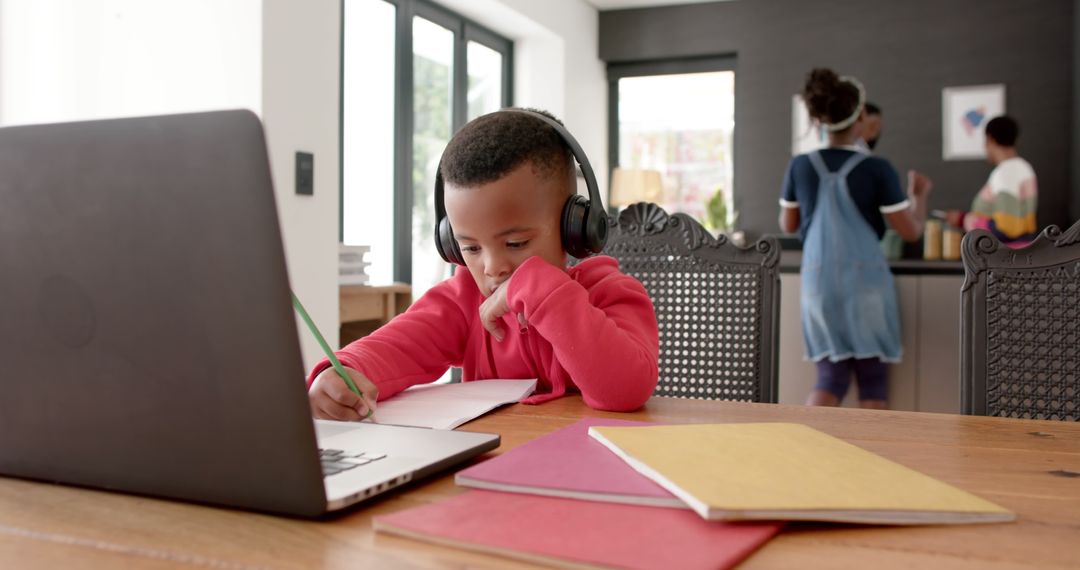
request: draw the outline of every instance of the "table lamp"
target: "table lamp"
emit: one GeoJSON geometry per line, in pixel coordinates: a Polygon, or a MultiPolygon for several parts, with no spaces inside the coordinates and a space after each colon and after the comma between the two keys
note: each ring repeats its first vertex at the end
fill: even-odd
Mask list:
{"type": "Polygon", "coordinates": [[[625,207],[637,202],[647,202],[658,203],[662,197],[663,189],[660,172],[656,170],[633,168],[615,168],[612,174],[609,201],[610,205],[617,208],[625,207]]]}

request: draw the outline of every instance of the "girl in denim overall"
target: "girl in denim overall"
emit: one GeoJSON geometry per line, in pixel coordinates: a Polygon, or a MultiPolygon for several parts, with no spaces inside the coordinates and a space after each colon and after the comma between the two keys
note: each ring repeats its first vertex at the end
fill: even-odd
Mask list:
{"type": "Polygon", "coordinates": [[[900,190],[898,177],[888,161],[860,152],[854,145],[864,113],[865,91],[855,78],[839,77],[829,70],[813,70],[804,95],[811,115],[830,131],[830,148],[795,157],[789,167],[782,200],[782,225],[787,232],[799,227],[804,244],[801,277],[801,314],[807,358],[817,363],[818,379],[808,404],[835,405],[844,399],[853,372],[858,382],[859,398],[863,407],[885,408],[887,400],[888,363],[899,362],[902,352],[897,296],[893,276],[879,245],[886,218],[906,240],[918,239],[925,214],[924,196],[929,190],[929,180],[916,173],[909,173],[909,197],[900,190]],[[859,167],[859,176],[851,175],[859,167]]]}

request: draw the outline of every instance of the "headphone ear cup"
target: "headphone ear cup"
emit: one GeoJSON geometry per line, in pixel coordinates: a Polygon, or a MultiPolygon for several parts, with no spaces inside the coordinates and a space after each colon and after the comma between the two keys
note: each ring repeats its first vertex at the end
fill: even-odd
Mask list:
{"type": "Polygon", "coordinates": [[[579,259],[583,259],[591,255],[600,253],[607,241],[608,227],[608,221],[606,213],[602,211],[593,212],[591,200],[579,195],[574,195],[564,204],[561,232],[562,244],[567,253],[579,259]]]}
{"type": "Polygon", "coordinates": [[[594,212],[592,206],[593,202],[590,201],[585,221],[587,238],[589,249],[593,254],[597,254],[601,253],[606,243],[608,237],[609,223],[607,213],[601,208],[594,212]]]}
{"type": "Polygon", "coordinates": [[[587,219],[589,212],[589,201],[582,196],[575,194],[568,199],[563,208],[561,231],[561,239],[564,250],[575,258],[581,259],[588,256],[591,252],[588,242],[587,229],[587,219]]]}
{"type": "Polygon", "coordinates": [[[448,219],[445,217],[438,221],[436,240],[436,247],[441,257],[447,262],[465,266],[464,259],[454,235],[448,219]]]}

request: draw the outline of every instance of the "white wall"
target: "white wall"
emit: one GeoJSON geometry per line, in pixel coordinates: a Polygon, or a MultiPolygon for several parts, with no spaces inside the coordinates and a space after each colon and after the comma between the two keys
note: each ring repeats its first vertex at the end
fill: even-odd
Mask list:
{"type": "Polygon", "coordinates": [[[261,86],[260,67],[261,37],[260,0],[192,0],[161,2],[138,0],[0,0],[0,125],[70,121],[200,111],[228,108],[248,108],[259,114],[261,86]]]}
{"type": "MultiPolygon", "coordinates": [[[[293,288],[332,347],[338,344],[338,304],[337,259],[339,193],[339,76],[340,14],[338,1],[263,0],[263,89],[262,108],[289,272],[293,288]],[[296,196],[294,186],[295,151],[314,152],[314,195],[296,196]]],[[[310,368],[323,356],[318,345],[299,320],[297,320],[306,367],[310,368]]]]}

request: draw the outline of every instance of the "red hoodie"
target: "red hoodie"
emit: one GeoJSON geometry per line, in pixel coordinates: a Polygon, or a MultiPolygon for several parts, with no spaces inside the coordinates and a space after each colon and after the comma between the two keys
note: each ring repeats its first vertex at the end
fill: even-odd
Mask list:
{"type": "MultiPolygon", "coordinates": [[[[352,343],[336,353],[343,365],[360,371],[378,387],[381,401],[411,386],[432,381],[442,376],[451,365],[463,367],[463,380],[538,378],[537,392],[523,403],[537,404],[563,396],[568,390],[580,390],[587,405],[600,410],[627,411],[639,408],[651,395],[657,383],[658,351],[658,328],[652,303],[641,282],[620,272],[615,259],[602,256],[588,259],[564,272],[536,256],[525,261],[513,274],[506,298],[511,311],[503,316],[504,341],[496,341],[480,323],[479,308],[484,300],[469,271],[462,269],[427,292],[405,312],[370,335],[352,343]],[[529,325],[521,327],[516,314],[523,313],[529,325]]],[[[330,364],[325,359],[312,370],[307,386],[330,364]]]]}

